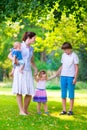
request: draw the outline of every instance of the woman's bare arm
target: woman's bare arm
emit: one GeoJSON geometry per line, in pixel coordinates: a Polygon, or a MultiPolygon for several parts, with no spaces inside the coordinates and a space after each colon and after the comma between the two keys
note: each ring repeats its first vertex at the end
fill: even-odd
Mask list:
{"type": "Polygon", "coordinates": [[[12,56],[12,55],[11,51],[8,55],[8,58],[13,61],[14,59],[12,56]]]}
{"type": "Polygon", "coordinates": [[[34,56],[32,56],[31,61],[32,68],[34,69],[34,74],[36,75],[38,71],[36,66],[34,62],[34,56]]]}
{"type": "Polygon", "coordinates": [[[8,58],[13,61],[16,65],[18,65],[18,61],[16,57],[14,57],[16,56],[12,57],[12,53],[11,52],[8,54],[8,58]]]}

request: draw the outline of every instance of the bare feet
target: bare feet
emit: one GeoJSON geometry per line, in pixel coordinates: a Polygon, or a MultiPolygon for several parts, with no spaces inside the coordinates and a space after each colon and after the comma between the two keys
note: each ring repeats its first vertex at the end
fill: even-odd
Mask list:
{"type": "Polygon", "coordinates": [[[20,112],[19,115],[28,115],[26,113],[22,112],[20,112]]]}
{"type": "Polygon", "coordinates": [[[27,115],[30,115],[30,112],[26,112],[27,115]]]}
{"type": "Polygon", "coordinates": [[[28,115],[30,115],[30,112],[26,111],[24,112],[28,115]]]}

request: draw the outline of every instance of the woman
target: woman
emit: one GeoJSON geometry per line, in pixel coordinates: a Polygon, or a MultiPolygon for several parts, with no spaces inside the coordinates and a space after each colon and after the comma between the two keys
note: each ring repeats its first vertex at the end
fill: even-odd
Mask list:
{"type": "MultiPolygon", "coordinates": [[[[13,85],[13,90],[12,88],[13,93],[17,95],[17,99],[18,105],[20,111],[20,115],[25,115],[29,114],[28,109],[28,107],[30,103],[32,96],[34,93],[33,77],[32,76],[31,66],[33,67],[35,75],[37,73],[37,69],[34,63],[33,58],[33,47],[32,49],[31,44],[33,44],[35,40],[36,36],[37,35],[33,32],[25,32],[22,40],[23,40],[22,44],[21,45],[21,50],[23,59],[25,64],[24,67],[23,73],[20,73],[19,68],[19,66],[17,65],[14,72],[13,85]],[[22,97],[23,99],[23,94],[25,95],[24,100],[24,105],[22,99],[22,97]]],[[[11,53],[8,55],[9,59],[13,60],[11,53]]]]}

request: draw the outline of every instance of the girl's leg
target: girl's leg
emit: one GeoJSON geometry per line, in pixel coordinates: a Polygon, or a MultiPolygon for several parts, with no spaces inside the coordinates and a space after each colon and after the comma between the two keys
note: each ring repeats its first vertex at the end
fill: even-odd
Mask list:
{"type": "Polygon", "coordinates": [[[37,107],[37,112],[40,113],[41,106],[41,102],[38,102],[37,107]]]}
{"type": "Polygon", "coordinates": [[[24,112],[27,114],[29,114],[28,109],[29,104],[30,104],[32,96],[30,95],[25,95],[24,100],[24,112]]]}
{"type": "Polygon", "coordinates": [[[48,108],[47,103],[43,103],[44,107],[44,111],[47,112],[48,112],[48,108]]]}
{"type": "Polygon", "coordinates": [[[17,99],[18,105],[20,112],[21,115],[27,115],[24,113],[23,106],[22,95],[18,94],[17,95],[17,99]]]}

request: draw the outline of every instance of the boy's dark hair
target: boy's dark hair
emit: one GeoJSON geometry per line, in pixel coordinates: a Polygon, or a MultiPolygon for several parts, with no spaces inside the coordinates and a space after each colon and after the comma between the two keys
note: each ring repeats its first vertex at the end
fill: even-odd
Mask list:
{"type": "Polygon", "coordinates": [[[65,50],[66,49],[72,49],[72,45],[68,42],[64,42],[61,48],[61,49],[65,50]]]}

